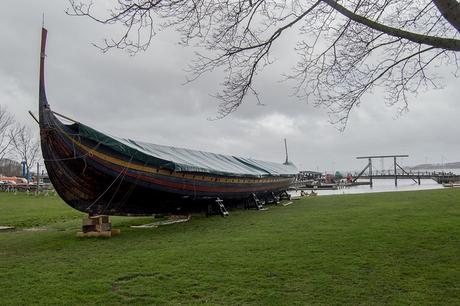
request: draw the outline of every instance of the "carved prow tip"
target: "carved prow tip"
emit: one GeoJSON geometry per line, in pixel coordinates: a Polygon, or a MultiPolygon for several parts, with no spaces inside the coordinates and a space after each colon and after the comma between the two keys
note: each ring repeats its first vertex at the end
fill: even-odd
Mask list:
{"type": "Polygon", "coordinates": [[[45,83],[45,59],[46,55],[45,53],[46,47],[47,31],[43,26],[41,33],[41,38],[40,59],[40,63],[39,86],[39,121],[43,123],[43,117],[44,109],[49,107],[48,104],[46,96],[45,83]]]}
{"type": "Polygon", "coordinates": [[[41,38],[41,42],[40,61],[40,86],[44,86],[44,79],[45,81],[44,74],[44,69],[45,61],[46,53],[45,55],[46,48],[47,30],[44,28],[42,28],[41,38]]]}

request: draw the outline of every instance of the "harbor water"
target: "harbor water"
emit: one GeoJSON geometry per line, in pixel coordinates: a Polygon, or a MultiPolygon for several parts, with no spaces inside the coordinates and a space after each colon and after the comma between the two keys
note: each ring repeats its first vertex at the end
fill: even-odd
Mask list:
{"type": "MultiPolygon", "coordinates": [[[[445,188],[442,184],[438,184],[438,183],[431,179],[421,179],[421,184],[419,185],[412,180],[406,179],[402,179],[398,180],[398,185],[396,188],[394,183],[394,179],[374,179],[372,188],[368,185],[362,185],[347,187],[341,189],[331,190],[323,190],[319,189],[314,191],[319,195],[330,195],[353,194],[371,193],[380,192],[391,192],[410,191],[423,190],[440,189],[445,188]]],[[[300,196],[300,191],[293,191],[289,193],[294,196],[300,196]]],[[[369,180],[357,180],[364,182],[369,180]]],[[[312,191],[304,191],[309,193],[312,191]]]]}

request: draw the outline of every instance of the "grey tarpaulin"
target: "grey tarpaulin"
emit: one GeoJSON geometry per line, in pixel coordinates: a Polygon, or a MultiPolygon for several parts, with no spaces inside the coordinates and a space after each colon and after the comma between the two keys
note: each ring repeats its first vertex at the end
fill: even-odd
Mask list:
{"type": "Polygon", "coordinates": [[[146,143],[129,139],[120,138],[108,135],[95,130],[81,123],[75,123],[72,127],[78,131],[79,136],[84,137],[108,147],[120,153],[152,166],[168,169],[179,172],[189,172],[208,173],[217,175],[234,176],[254,177],[294,175],[298,173],[297,168],[291,163],[285,164],[227,155],[162,145],[146,143]]]}

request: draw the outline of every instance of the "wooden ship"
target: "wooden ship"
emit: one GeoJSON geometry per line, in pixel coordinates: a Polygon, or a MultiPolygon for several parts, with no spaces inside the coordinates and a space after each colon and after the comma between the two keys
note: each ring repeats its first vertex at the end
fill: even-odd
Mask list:
{"type": "Polygon", "coordinates": [[[60,197],[70,206],[91,216],[98,215],[132,215],[177,214],[209,210],[210,203],[216,204],[225,210],[224,205],[240,205],[244,203],[274,200],[286,193],[297,172],[296,167],[286,160],[284,164],[160,145],[152,144],[109,136],[81,123],[52,111],[46,97],[44,71],[47,30],[42,28],[39,91],[39,119],[41,147],[46,168],[50,179],[60,197]]]}

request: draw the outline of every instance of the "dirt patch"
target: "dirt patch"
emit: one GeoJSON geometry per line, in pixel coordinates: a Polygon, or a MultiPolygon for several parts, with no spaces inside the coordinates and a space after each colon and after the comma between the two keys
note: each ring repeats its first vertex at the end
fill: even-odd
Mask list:
{"type": "Polygon", "coordinates": [[[33,227],[31,228],[26,228],[22,229],[22,231],[33,232],[41,232],[48,231],[51,229],[44,227],[33,227]]]}

